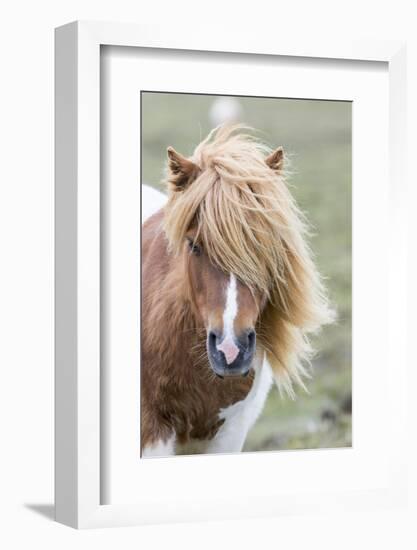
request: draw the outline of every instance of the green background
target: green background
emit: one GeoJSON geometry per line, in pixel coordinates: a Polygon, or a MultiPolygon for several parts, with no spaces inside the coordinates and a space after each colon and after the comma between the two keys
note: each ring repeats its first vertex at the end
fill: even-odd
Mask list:
{"type": "MultiPolygon", "coordinates": [[[[273,147],[282,145],[290,159],[290,187],[300,207],[306,214],[313,228],[313,235],[310,243],[321,273],[325,277],[331,301],[337,312],[337,323],[327,327],[313,340],[318,353],[313,361],[312,378],[307,381],[308,393],[298,388],[296,400],[280,397],[276,388],[272,388],[263,413],[248,436],[244,451],[288,449],[342,447],[351,445],[351,171],[351,102],[267,98],[234,97],[232,107],[235,111],[235,121],[244,123],[256,129],[261,140],[273,147]]],[[[167,146],[171,145],[182,154],[190,155],[195,147],[217,123],[213,114],[214,103],[219,102],[220,96],[143,92],[141,96],[142,130],[142,182],[162,190],[167,146]]]]}

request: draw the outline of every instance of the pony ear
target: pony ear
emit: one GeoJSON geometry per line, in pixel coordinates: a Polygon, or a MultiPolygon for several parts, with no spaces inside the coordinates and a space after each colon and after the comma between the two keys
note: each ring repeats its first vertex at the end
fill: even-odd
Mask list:
{"type": "Polygon", "coordinates": [[[282,173],[284,166],[284,151],[282,147],[278,147],[278,148],[265,158],[266,164],[274,171],[278,173],[282,173]]]}
{"type": "Polygon", "coordinates": [[[199,169],[197,165],[177,152],[171,147],[167,147],[168,165],[170,174],[169,181],[173,190],[180,191],[186,188],[198,174],[199,169]]]}

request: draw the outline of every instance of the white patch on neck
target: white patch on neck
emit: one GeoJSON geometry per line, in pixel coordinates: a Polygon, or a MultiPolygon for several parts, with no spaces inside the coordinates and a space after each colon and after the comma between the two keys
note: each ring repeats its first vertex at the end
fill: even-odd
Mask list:
{"type": "Polygon", "coordinates": [[[272,372],[269,364],[265,357],[262,365],[262,359],[260,358],[256,361],[255,368],[255,377],[251,389],[246,398],[226,408],[220,410],[219,416],[224,422],[215,436],[208,445],[207,453],[226,453],[241,452],[245,442],[248,432],[256,422],[262,411],[268,394],[272,384],[272,372]]]}
{"type": "Polygon", "coordinates": [[[231,273],[226,295],[226,303],[223,315],[223,329],[225,338],[234,338],[234,321],[236,317],[238,311],[237,292],[237,286],[236,279],[235,275],[231,273]]]}

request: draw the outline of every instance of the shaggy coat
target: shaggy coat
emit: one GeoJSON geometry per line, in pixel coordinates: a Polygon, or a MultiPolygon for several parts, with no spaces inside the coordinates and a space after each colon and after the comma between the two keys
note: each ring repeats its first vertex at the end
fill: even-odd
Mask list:
{"type": "Polygon", "coordinates": [[[168,253],[166,237],[162,227],[163,212],[158,212],[143,225],[142,252],[143,257],[142,272],[143,289],[147,292],[143,301],[142,318],[148,322],[143,323],[141,385],[142,448],[158,440],[166,440],[175,432],[178,443],[186,443],[190,439],[207,440],[213,437],[222,423],[218,415],[220,410],[244,399],[252,386],[253,372],[247,378],[227,379],[222,380],[214,376],[201,354],[201,350],[205,345],[206,336],[204,330],[197,326],[187,294],[185,264],[182,258],[168,253]]]}
{"type": "Polygon", "coordinates": [[[253,383],[253,371],[247,378],[217,379],[210,370],[205,349],[207,333],[196,313],[189,275],[189,254],[184,244],[190,229],[206,252],[212,265],[225,273],[233,273],[242,285],[261,296],[263,305],[256,324],[257,344],[257,362],[267,358],[279,389],[293,395],[293,382],[303,385],[302,377],[307,374],[305,367],[313,353],[307,336],[332,319],[323,285],[312,258],[306,239],[307,233],[305,220],[290,193],[285,181],[283,152],[281,148],[272,152],[237,127],[222,127],[213,131],[197,148],[188,160],[169,148],[168,195],[167,205],[144,224],[142,232],[142,297],[141,436],[143,448],[159,440],[165,441],[174,434],[179,442],[185,442],[191,439],[211,439],[220,427],[219,411],[245,398],[253,383]]]}

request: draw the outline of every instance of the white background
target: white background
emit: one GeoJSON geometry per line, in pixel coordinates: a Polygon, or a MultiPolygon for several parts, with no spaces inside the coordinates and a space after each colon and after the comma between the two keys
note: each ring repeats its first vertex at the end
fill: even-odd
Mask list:
{"type": "MultiPolygon", "coordinates": [[[[29,506],[50,514],[53,492],[53,113],[53,27],[75,19],[94,19],[148,23],[164,21],[178,27],[178,32],[187,33],[187,25],[212,24],[214,34],[218,23],[244,26],[252,33],[261,32],[300,34],[303,38],[310,33],[354,37],[409,38],[409,97],[417,97],[417,40],[414,36],[416,24],[411,2],[398,1],[322,2],[288,0],[284,3],[261,1],[247,3],[212,0],[200,3],[180,1],[162,2],[75,0],[68,2],[41,0],[34,2],[15,0],[0,12],[1,38],[0,134],[1,138],[0,183],[1,187],[0,210],[1,267],[0,272],[0,363],[2,376],[0,386],[0,519],[0,544],[5,548],[136,548],[198,548],[261,548],[268,547],[337,549],[370,547],[411,549],[417,546],[415,523],[417,486],[415,472],[411,471],[412,494],[410,510],[342,515],[314,515],[263,520],[195,525],[160,526],[80,532],[55,524],[29,506]]],[[[411,161],[417,148],[415,129],[417,123],[416,106],[409,102],[409,146],[411,161]]],[[[410,440],[416,432],[416,407],[410,399],[410,440]]],[[[414,256],[410,280],[416,280],[415,243],[410,249],[414,256]]],[[[417,203],[415,188],[410,190],[410,213],[417,203]]],[[[415,372],[410,368],[410,398],[417,379],[415,372]]],[[[416,464],[415,443],[410,441],[410,460],[416,464]]],[[[411,219],[413,235],[417,234],[416,215],[411,219]]],[[[415,291],[409,301],[416,306],[415,291]]]]}
{"type": "MultiPolygon", "coordinates": [[[[385,312],[389,310],[389,294],[388,259],[395,263],[394,256],[388,255],[391,208],[387,208],[390,191],[388,174],[380,158],[388,158],[388,68],[382,63],[336,63],[323,61],[247,57],[235,59],[219,54],[194,54],[191,62],[188,54],[172,56],[163,51],[148,53],[141,49],[107,48],[102,56],[103,92],[102,103],[104,139],[102,170],[103,222],[109,229],[101,243],[107,282],[102,287],[105,335],[102,355],[106,384],[102,402],[106,415],[101,430],[106,466],[102,476],[105,504],[137,503],[138,508],[150,509],[149,499],[164,503],[175,495],[179,509],[179,498],[193,502],[192,512],[201,498],[225,501],[233,496],[242,495],[240,500],[286,502],[289,494],[296,494],[301,504],[304,494],[366,490],[387,487],[390,458],[386,443],[390,409],[400,411],[402,404],[400,392],[390,394],[389,366],[396,363],[397,353],[392,357],[389,351],[399,344],[395,329],[405,332],[398,320],[389,330],[385,312]],[[139,332],[140,300],[131,300],[138,293],[140,236],[135,229],[139,226],[140,178],[138,157],[140,118],[139,93],[140,89],[214,93],[352,100],[353,214],[353,405],[353,448],[271,453],[245,453],[239,456],[197,456],[139,461],[140,449],[138,434],[140,385],[138,363],[140,355],[139,332]],[[370,216],[374,227],[378,229],[378,241],[369,229],[370,216]],[[369,388],[373,389],[370,407],[369,388]]],[[[156,517],[161,518],[161,505],[157,505],[156,517]]],[[[399,292],[394,281],[396,299],[399,292]]]]}

